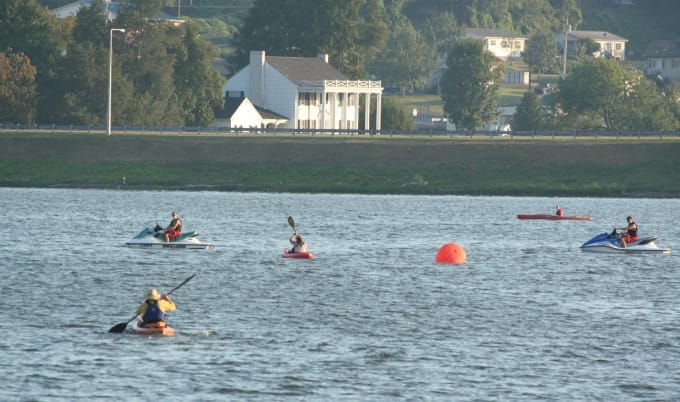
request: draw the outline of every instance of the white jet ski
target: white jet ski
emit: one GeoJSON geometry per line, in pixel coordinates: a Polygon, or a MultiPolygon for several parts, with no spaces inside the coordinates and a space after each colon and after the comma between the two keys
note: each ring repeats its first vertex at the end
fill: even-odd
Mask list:
{"type": "Polygon", "coordinates": [[[201,242],[198,238],[198,233],[194,231],[184,232],[178,237],[173,239],[169,242],[164,242],[164,229],[157,224],[153,230],[150,228],[145,228],[136,236],[132,239],[126,242],[126,246],[135,248],[174,249],[213,249],[215,244],[201,242]]]}
{"type": "Polygon", "coordinates": [[[589,240],[580,247],[582,251],[592,252],[609,253],[644,254],[652,253],[663,254],[671,253],[669,248],[659,248],[656,244],[657,236],[640,237],[638,240],[631,242],[624,248],[619,241],[620,234],[616,234],[616,228],[613,232],[600,234],[589,240]]]}

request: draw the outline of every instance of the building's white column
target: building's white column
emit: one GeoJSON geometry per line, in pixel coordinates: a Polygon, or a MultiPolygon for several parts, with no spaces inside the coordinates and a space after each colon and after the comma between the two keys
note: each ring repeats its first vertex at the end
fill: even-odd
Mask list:
{"type": "Polygon", "coordinates": [[[326,95],[325,88],[323,89],[321,93],[321,114],[320,118],[319,127],[321,129],[325,129],[325,123],[326,99],[326,95]]]}
{"type": "MultiPolygon", "coordinates": [[[[347,121],[347,111],[349,100],[349,93],[345,92],[343,94],[344,101],[343,103],[341,116],[342,124],[345,125],[347,121]]],[[[348,129],[351,127],[346,126],[343,128],[348,129]]]]}
{"type": "Polygon", "coordinates": [[[375,122],[376,131],[380,131],[381,129],[381,93],[377,93],[377,100],[376,119],[376,124],[375,122]]]}
{"type": "Polygon", "coordinates": [[[357,130],[358,130],[359,126],[359,117],[360,113],[359,104],[360,94],[361,93],[357,92],[353,95],[355,96],[354,101],[354,123],[353,128],[357,130]]]}
{"type": "Polygon", "coordinates": [[[334,129],[338,128],[336,123],[337,119],[336,113],[337,109],[337,98],[338,94],[335,92],[333,92],[331,98],[330,106],[331,108],[330,118],[331,120],[330,124],[330,128],[334,129]]]}
{"type": "Polygon", "coordinates": [[[366,105],[365,110],[365,120],[364,129],[368,131],[370,128],[370,105],[371,101],[370,94],[368,91],[365,95],[366,95],[366,99],[365,104],[366,105]]]}

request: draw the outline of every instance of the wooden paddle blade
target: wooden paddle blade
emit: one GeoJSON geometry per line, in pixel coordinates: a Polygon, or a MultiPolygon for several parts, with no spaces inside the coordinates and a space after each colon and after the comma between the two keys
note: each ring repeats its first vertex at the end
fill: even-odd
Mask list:
{"type": "Polygon", "coordinates": [[[123,322],[125,323],[121,323],[117,324],[111,328],[108,332],[111,333],[120,333],[124,332],[127,327],[128,323],[129,322],[123,322]]]}

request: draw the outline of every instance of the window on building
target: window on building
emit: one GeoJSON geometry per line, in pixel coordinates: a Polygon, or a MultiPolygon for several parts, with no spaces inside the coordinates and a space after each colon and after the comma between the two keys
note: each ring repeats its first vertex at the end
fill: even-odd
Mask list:
{"type": "Polygon", "coordinates": [[[492,40],[494,39],[490,40],[490,44],[491,46],[495,46],[496,44],[496,40],[492,40]]]}

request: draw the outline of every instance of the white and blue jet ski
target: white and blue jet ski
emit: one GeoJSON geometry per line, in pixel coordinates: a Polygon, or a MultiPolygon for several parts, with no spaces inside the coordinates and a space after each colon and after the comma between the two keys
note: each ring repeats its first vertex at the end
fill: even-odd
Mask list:
{"type": "Polygon", "coordinates": [[[640,237],[635,241],[631,242],[624,248],[619,240],[620,236],[615,229],[610,233],[602,233],[587,241],[580,247],[582,251],[586,252],[615,253],[638,254],[647,254],[651,253],[662,254],[666,254],[670,253],[670,248],[659,248],[656,244],[657,236],[640,237]]]}
{"type": "Polygon", "coordinates": [[[198,238],[198,233],[194,231],[184,232],[178,237],[173,239],[169,242],[165,242],[164,237],[164,229],[158,225],[153,229],[147,227],[142,230],[132,239],[125,243],[128,247],[138,248],[159,249],[213,249],[215,244],[201,242],[198,238]]]}

